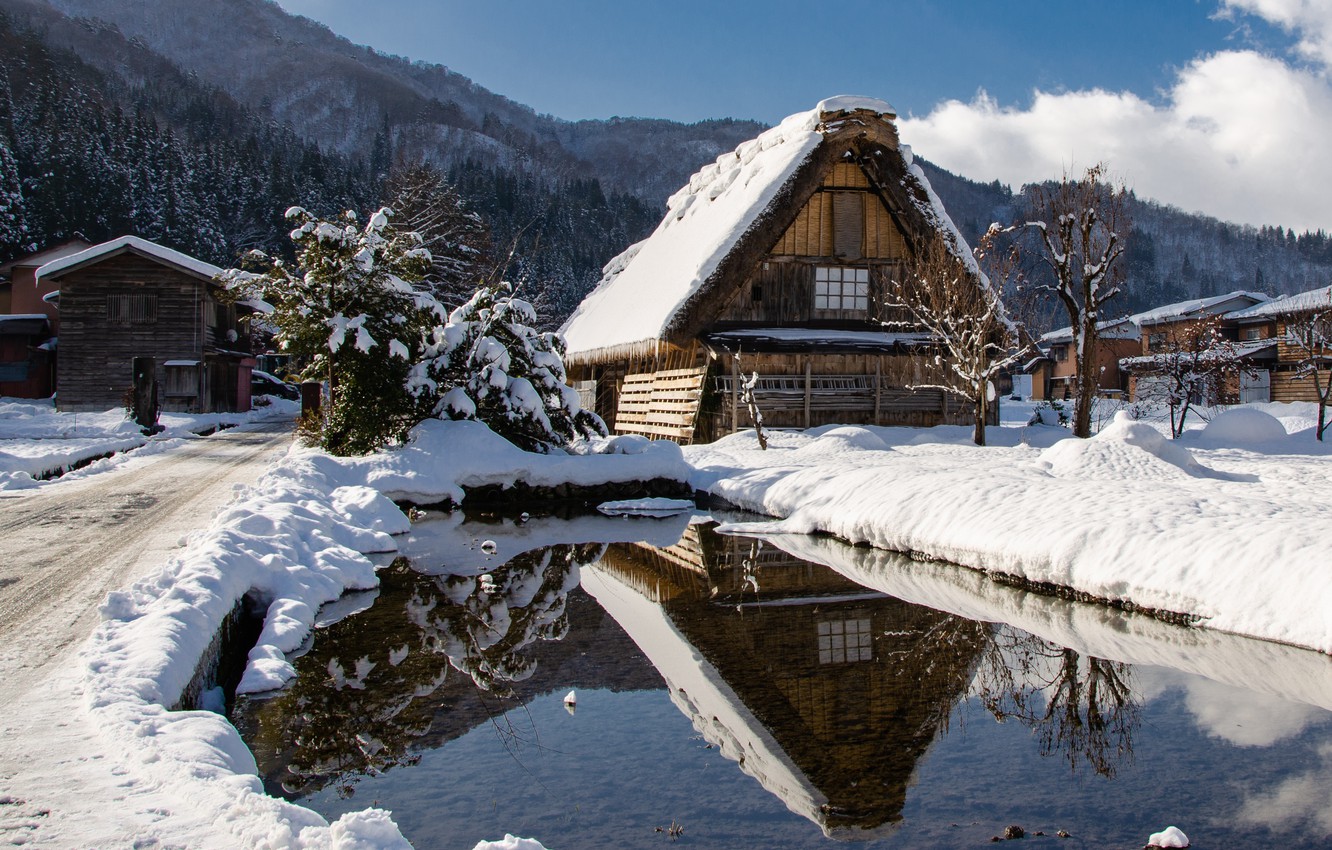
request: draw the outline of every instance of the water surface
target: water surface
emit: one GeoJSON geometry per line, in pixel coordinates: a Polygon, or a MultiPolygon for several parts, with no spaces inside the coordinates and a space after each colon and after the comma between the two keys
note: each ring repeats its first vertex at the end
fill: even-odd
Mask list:
{"type": "Polygon", "coordinates": [[[586,518],[488,522],[453,515],[419,523],[377,590],[327,608],[291,685],[274,697],[242,703],[236,714],[269,790],[331,816],[373,804],[388,808],[416,848],[465,848],[508,832],[537,838],[550,848],[717,847],[828,848],[848,839],[877,848],[986,847],[1012,823],[1027,831],[1026,846],[1141,848],[1149,834],[1176,823],[1201,847],[1322,847],[1332,842],[1332,660],[1319,654],[1167,624],[1099,606],[1067,602],[995,584],[976,572],[812,537],[725,538],[704,522],[586,518]]]}

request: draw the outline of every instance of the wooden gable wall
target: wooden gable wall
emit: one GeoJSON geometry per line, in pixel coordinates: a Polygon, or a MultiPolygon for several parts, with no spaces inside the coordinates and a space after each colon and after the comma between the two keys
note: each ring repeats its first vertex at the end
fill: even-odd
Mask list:
{"type": "Polygon", "coordinates": [[[882,281],[894,277],[911,253],[906,239],[864,172],[855,162],[836,162],[825,175],[823,181],[760,265],[732,296],[717,320],[724,323],[790,326],[814,322],[878,322],[886,317],[881,315],[882,281]],[[854,267],[870,270],[869,314],[815,309],[814,268],[820,266],[854,267]]]}
{"type": "Polygon", "coordinates": [[[873,191],[866,175],[855,162],[839,162],[830,169],[821,186],[799,213],[796,220],[770,252],[773,257],[840,259],[845,262],[864,260],[903,260],[909,255],[906,241],[883,203],[873,191]],[[845,234],[847,213],[856,215],[858,227],[850,231],[861,238],[854,251],[838,250],[848,240],[835,238],[840,230],[845,234]]]}

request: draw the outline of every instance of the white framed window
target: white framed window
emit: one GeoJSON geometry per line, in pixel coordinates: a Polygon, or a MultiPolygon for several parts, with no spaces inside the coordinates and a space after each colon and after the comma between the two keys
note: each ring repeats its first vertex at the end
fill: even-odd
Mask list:
{"type": "Polygon", "coordinates": [[[109,322],[140,324],[151,324],[157,322],[157,296],[146,294],[108,294],[107,299],[107,318],[109,322]]]}
{"type": "Polygon", "coordinates": [[[869,302],[869,270],[865,268],[819,266],[815,268],[814,291],[814,309],[818,311],[868,312],[869,302]]]}
{"type": "Polygon", "coordinates": [[[825,621],[818,623],[818,647],[820,664],[830,664],[872,660],[872,646],[871,623],[867,617],[854,619],[825,621]]]}
{"type": "Polygon", "coordinates": [[[1253,341],[1263,339],[1261,327],[1242,328],[1241,335],[1241,339],[1244,341],[1253,341]]]}

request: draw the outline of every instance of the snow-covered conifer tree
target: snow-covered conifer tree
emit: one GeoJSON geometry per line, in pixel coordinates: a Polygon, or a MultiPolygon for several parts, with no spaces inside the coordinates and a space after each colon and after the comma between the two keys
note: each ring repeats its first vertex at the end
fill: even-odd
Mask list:
{"type": "Polygon", "coordinates": [[[536,331],[537,316],[529,303],[513,296],[510,284],[501,283],[479,289],[467,303],[452,312],[448,325],[437,330],[425,352],[425,359],[413,370],[412,389],[422,398],[436,397],[435,414],[447,418],[480,420],[521,448],[531,451],[549,451],[574,439],[606,434],[605,426],[595,414],[582,409],[576,392],[567,383],[563,362],[564,342],[557,334],[536,331]]]}
{"type": "Polygon", "coordinates": [[[7,144],[0,137],[0,258],[6,258],[20,253],[26,241],[27,230],[24,199],[16,162],[7,144]]]}
{"type": "Polygon", "coordinates": [[[431,258],[414,233],[398,233],[389,227],[391,209],[381,209],[361,228],[353,212],[347,211],[340,222],[323,221],[298,206],[286,212],[296,253],[295,267],[257,251],[248,256],[263,272],[228,270],[219,277],[237,297],[260,299],[272,307],[265,320],[275,328],[275,339],[284,350],[310,358],[305,378],[327,378],[330,396],[319,431],[321,446],[336,454],[360,454],[405,437],[408,430],[427,415],[419,395],[408,392],[407,379],[424,348],[428,334],[445,318],[445,309],[429,294],[417,290],[411,283],[420,279],[431,258]]]}

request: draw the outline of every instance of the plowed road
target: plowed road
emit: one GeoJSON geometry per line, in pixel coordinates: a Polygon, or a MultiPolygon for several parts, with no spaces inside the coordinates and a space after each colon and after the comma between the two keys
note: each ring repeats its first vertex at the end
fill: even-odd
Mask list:
{"type": "Polygon", "coordinates": [[[202,438],[159,454],[130,459],[117,469],[0,497],[0,710],[41,680],[52,667],[82,643],[98,622],[97,606],[108,591],[124,587],[168,561],[190,532],[205,528],[217,510],[231,500],[236,485],[253,483],[265,468],[284,453],[291,440],[290,422],[247,425],[202,438]]]}

